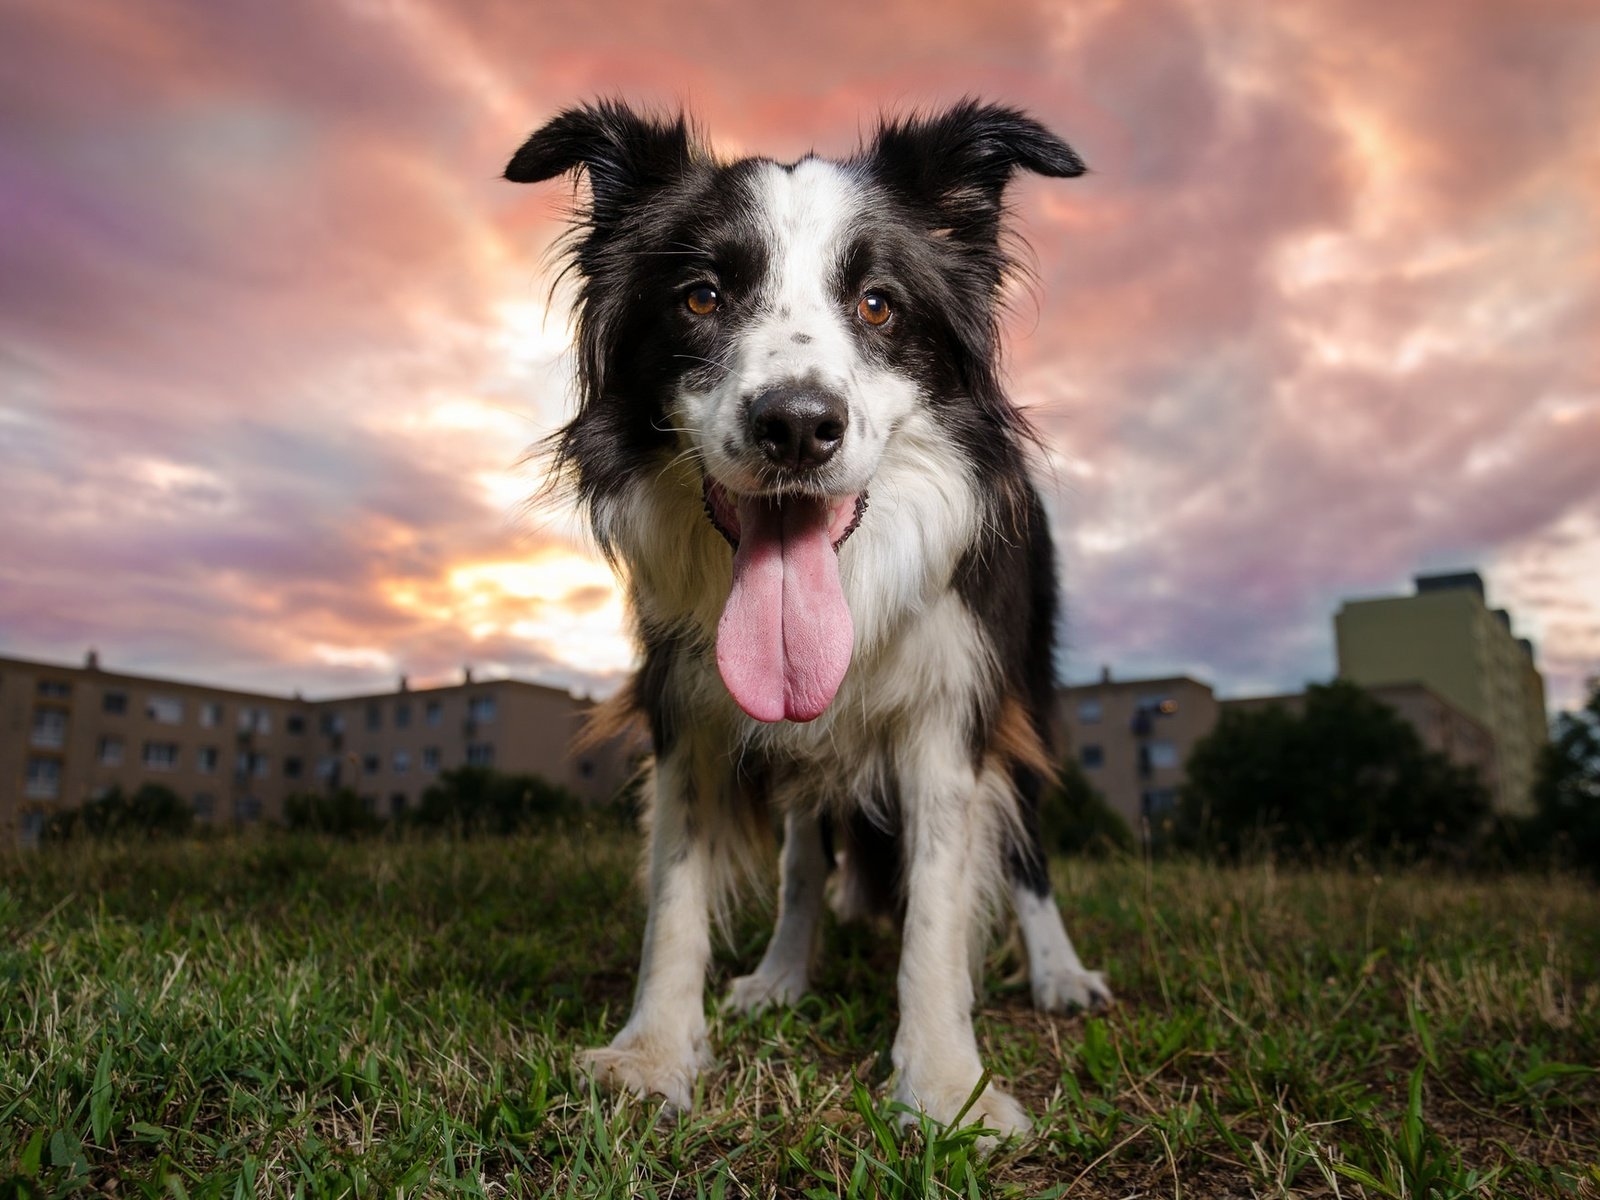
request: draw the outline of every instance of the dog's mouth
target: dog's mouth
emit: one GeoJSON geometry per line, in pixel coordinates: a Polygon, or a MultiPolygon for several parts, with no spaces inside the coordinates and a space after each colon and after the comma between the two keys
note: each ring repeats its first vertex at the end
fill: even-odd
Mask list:
{"type": "Polygon", "coordinates": [[[849,665],[853,646],[853,626],[839,576],[838,550],[859,525],[868,505],[865,491],[835,500],[797,495],[770,497],[732,495],[708,477],[703,485],[706,517],[734,549],[732,586],[718,626],[717,656],[719,671],[732,697],[746,714],[763,722],[814,720],[832,703],[849,665]]]}

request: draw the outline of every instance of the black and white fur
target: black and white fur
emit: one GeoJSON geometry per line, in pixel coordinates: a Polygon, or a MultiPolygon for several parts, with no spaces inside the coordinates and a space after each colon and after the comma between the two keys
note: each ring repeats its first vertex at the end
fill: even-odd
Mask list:
{"type": "MultiPolygon", "coordinates": [[[[976,970],[993,905],[1008,896],[1022,924],[1036,1005],[1049,1010],[1110,1000],[1102,976],[1083,967],[1063,927],[1039,851],[1036,806],[1049,759],[1056,585],[1052,541],[1027,465],[1029,429],[999,383],[997,304],[1011,263],[1002,244],[1005,187],[1017,170],[1070,177],[1085,169],[1069,146],[1014,110],[967,101],[939,115],[890,121],[850,160],[715,160],[685,124],[602,102],[565,111],[529,138],[505,170],[508,180],[533,183],[582,168],[591,191],[566,246],[576,278],[580,410],[556,438],[556,456],[628,590],[643,663],[621,702],[648,720],[654,746],[647,927],[635,1007],[611,1045],[586,1056],[600,1081],[687,1107],[707,1052],[703,994],[712,922],[776,809],[784,820],[778,924],[760,965],[733,984],[726,1002],[740,1008],[792,1002],[806,991],[830,871],[841,910],[885,909],[903,914],[895,1096],[943,1121],[954,1118],[983,1072],[971,1018],[976,970]],[[852,661],[832,703],[815,721],[762,723],[742,713],[719,676],[715,652],[719,615],[730,593],[730,546],[704,505],[710,483],[736,494],[782,492],[870,498],[858,525],[836,551],[855,636],[852,661]],[[846,428],[827,462],[800,471],[773,467],[750,423],[751,400],[776,388],[811,389],[843,408],[846,428]],[[886,298],[893,316],[875,328],[857,310],[867,290],[886,298]],[[686,293],[710,285],[720,305],[708,318],[686,308],[686,293]]],[[[1008,1134],[1029,1126],[1023,1108],[992,1084],[966,1118],[1008,1134]]]]}

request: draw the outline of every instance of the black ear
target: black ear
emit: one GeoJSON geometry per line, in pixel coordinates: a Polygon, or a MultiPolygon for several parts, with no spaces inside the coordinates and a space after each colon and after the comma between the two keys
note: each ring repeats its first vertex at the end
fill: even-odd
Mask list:
{"type": "Polygon", "coordinates": [[[592,190],[595,223],[604,224],[626,205],[682,176],[697,154],[683,115],[667,121],[639,115],[619,101],[605,100],[564,111],[529,137],[512,158],[503,175],[507,180],[520,183],[540,182],[582,167],[587,173],[592,190]]]}
{"type": "Polygon", "coordinates": [[[872,170],[883,183],[915,203],[931,208],[930,218],[956,235],[996,237],[1004,189],[1018,169],[1054,177],[1077,177],[1088,169],[1070,145],[1018,110],[968,99],[939,115],[913,117],[883,122],[867,158],[872,170]]]}

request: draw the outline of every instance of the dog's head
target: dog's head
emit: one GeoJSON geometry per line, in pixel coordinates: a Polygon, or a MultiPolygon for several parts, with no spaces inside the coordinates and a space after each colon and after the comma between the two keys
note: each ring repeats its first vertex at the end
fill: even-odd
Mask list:
{"type": "Polygon", "coordinates": [[[581,286],[578,303],[580,411],[557,448],[591,504],[639,471],[660,470],[662,453],[688,453],[700,464],[707,516],[735,548],[734,581],[719,636],[719,663],[740,707],[759,719],[810,719],[827,707],[850,659],[849,614],[840,593],[835,553],[861,518],[872,481],[891,441],[908,422],[930,421],[979,459],[1011,441],[1021,422],[996,383],[996,309],[1008,264],[1001,242],[1005,186],[1018,170],[1073,177],[1085,169],[1071,148],[1029,117],[1007,108],[965,102],[941,114],[886,122],[860,154],[842,163],[809,157],[788,166],[758,157],[718,163],[697,143],[685,121],[645,117],[618,103],[603,102],[564,112],[526,140],[505,171],[512,182],[536,182],[582,168],[591,190],[567,248],[581,286]]]}

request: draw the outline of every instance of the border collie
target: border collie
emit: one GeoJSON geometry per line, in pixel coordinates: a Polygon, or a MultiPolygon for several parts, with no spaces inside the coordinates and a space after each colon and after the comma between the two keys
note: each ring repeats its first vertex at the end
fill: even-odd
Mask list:
{"type": "MultiPolygon", "coordinates": [[[[1085,170],[1070,146],[1020,112],[967,100],[940,114],[887,121],[853,158],[718,161],[686,125],[604,101],[564,111],[525,141],[504,174],[523,184],[582,170],[590,187],[564,248],[575,279],[579,411],[553,440],[554,458],[626,585],[643,662],[618,704],[647,721],[654,747],[645,943],[633,1012],[610,1046],[584,1056],[600,1082],[688,1107],[707,1054],[704,992],[712,923],[752,861],[775,811],[784,819],[777,925],[759,967],[734,982],[726,1002],[740,1009],[793,1002],[806,991],[828,875],[841,913],[898,912],[902,919],[894,1096],[944,1123],[956,1117],[983,1074],[971,1014],[989,913],[1009,893],[1025,938],[1035,1004],[1052,1010],[1110,1000],[1101,974],[1083,968],[1058,914],[1038,840],[1037,803],[1050,770],[1056,577],[1049,528],[1029,472],[1030,427],[1001,389],[997,308],[1012,261],[1002,244],[1005,187],[1018,170],[1069,178],[1085,170]]],[[[1029,1127],[1017,1101],[990,1084],[965,1117],[1006,1135],[1029,1127]]]]}

